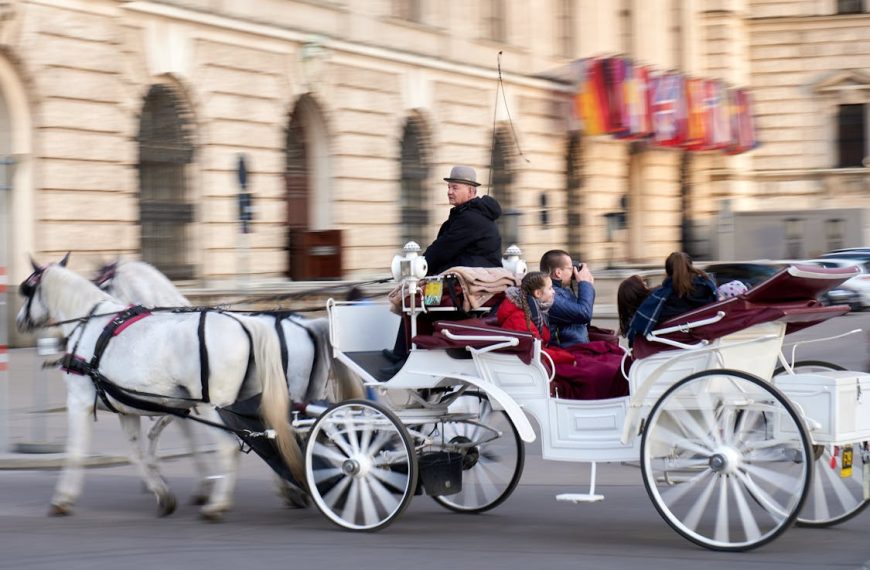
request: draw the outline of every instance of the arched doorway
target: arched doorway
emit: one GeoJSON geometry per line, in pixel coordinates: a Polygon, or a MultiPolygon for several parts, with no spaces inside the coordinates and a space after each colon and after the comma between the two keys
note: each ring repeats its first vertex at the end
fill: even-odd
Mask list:
{"type": "Polygon", "coordinates": [[[189,261],[192,223],[194,219],[194,206],[188,192],[188,166],[192,163],[194,154],[193,122],[179,95],[168,85],[157,84],[151,86],[144,100],[138,139],[139,147],[139,211],[141,230],[141,255],[143,260],[152,264],[173,280],[194,278],[194,267],[189,261]]]}
{"type": "Polygon", "coordinates": [[[508,132],[502,128],[494,132],[491,158],[492,180],[491,195],[500,203],[502,214],[498,221],[498,225],[504,247],[519,243],[519,217],[521,213],[517,208],[513,194],[513,187],[514,174],[512,160],[512,155],[509,149],[510,140],[508,132]]]}
{"type": "Polygon", "coordinates": [[[428,193],[426,187],[429,171],[429,166],[425,158],[425,133],[421,119],[417,117],[410,117],[404,126],[401,144],[401,174],[400,195],[402,244],[413,240],[423,247],[430,241],[428,233],[429,218],[427,204],[428,193]]]}
{"type": "Polygon", "coordinates": [[[288,250],[289,254],[287,275],[294,280],[341,278],[342,274],[342,240],[341,231],[332,229],[328,132],[323,112],[314,97],[306,93],[298,99],[290,116],[285,146],[285,187],[287,208],[288,250]]]}

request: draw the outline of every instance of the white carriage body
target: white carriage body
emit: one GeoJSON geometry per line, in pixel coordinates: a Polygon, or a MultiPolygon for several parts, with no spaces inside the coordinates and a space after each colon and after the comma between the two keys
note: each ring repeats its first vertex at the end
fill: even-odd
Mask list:
{"type": "MultiPolygon", "coordinates": [[[[492,398],[494,406],[507,412],[524,441],[531,442],[536,438],[527,415],[532,417],[540,428],[543,459],[579,462],[611,462],[636,460],[639,454],[639,428],[654,403],[676,382],[700,371],[718,369],[738,370],[770,380],[777,365],[786,328],[783,322],[761,323],[719,338],[709,344],[688,349],[664,351],[635,362],[629,373],[630,396],[603,400],[573,400],[550,397],[550,377],[540,358],[540,341],[535,341],[533,361],[526,365],[517,355],[490,350],[470,349],[472,359],[452,358],[445,349],[412,350],[407,362],[398,374],[386,382],[379,382],[355,360],[354,353],[376,352],[392,346],[401,319],[385,304],[329,303],[333,347],[338,358],[366,379],[367,384],[384,390],[391,405],[400,416],[421,417],[415,399],[403,397],[404,391],[434,388],[467,383],[485,392],[492,398]]],[[[839,377],[836,373],[792,375],[775,384],[804,410],[814,442],[831,443],[870,438],[870,376],[853,372],[839,377]],[[862,383],[867,394],[868,404],[857,398],[862,383]],[[827,380],[830,385],[819,387],[818,383],[827,380]]]]}

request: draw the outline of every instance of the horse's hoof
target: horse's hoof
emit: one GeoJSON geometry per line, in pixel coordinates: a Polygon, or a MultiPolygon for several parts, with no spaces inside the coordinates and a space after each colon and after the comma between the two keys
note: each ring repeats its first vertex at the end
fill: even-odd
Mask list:
{"type": "Polygon", "coordinates": [[[175,512],[177,506],[177,502],[173,494],[170,493],[162,497],[158,498],[158,517],[165,517],[170,515],[175,512]]]}
{"type": "Polygon", "coordinates": [[[203,520],[207,522],[216,523],[222,522],[224,517],[222,511],[217,511],[211,512],[201,511],[200,515],[203,520]]]}
{"type": "Polygon", "coordinates": [[[72,514],[72,510],[70,505],[55,504],[51,504],[48,513],[49,516],[56,517],[67,516],[72,514]]]}
{"type": "Polygon", "coordinates": [[[311,505],[310,495],[300,490],[293,490],[287,489],[282,493],[287,507],[295,509],[306,509],[311,505]]]}
{"type": "Polygon", "coordinates": [[[208,501],[209,497],[208,495],[201,494],[197,494],[192,496],[190,500],[190,504],[196,506],[201,506],[205,505],[208,501]]]}

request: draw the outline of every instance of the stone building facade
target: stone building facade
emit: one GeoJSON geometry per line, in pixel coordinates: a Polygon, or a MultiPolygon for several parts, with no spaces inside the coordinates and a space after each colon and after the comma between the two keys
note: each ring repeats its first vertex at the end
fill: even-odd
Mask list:
{"type": "Polygon", "coordinates": [[[28,273],[27,253],[45,261],[73,249],[72,267],[84,271],[116,255],[153,260],[176,279],[209,284],[244,272],[254,279],[309,278],[301,268],[315,257],[343,254],[335,277],[356,278],[385,274],[389,259],[407,238],[429,242],[449,210],[442,179],[454,163],[470,164],[508,212],[501,227],[508,241],[517,241],[531,261],[551,247],[567,248],[598,268],[610,262],[656,263],[681,246],[703,255],[712,253],[717,214],[724,199],[735,208],[760,208],[797,198],[808,207],[868,199],[864,170],[833,168],[831,118],[839,101],[867,100],[867,15],[836,16],[835,0],[491,0],[428,2],[421,0],[19,0],[0,3],[0,128],[0,154],[15,161],[8,174],[10,281],[17,282],[28,273]],[[661,70],[672,69],[754,88],[762,148],[741,157],[663,149],[572,131],[569,109],[574,87],[552,78],[575,58],[618,53],[661,70]],[[253,233],[239,234],[237,165],[243,155],[254,206],[253,233]],[[606,214],[626,210],[627,228],[608,232],[606,214]],[[502,90],[497,69],[501,50],[502,90]]]}

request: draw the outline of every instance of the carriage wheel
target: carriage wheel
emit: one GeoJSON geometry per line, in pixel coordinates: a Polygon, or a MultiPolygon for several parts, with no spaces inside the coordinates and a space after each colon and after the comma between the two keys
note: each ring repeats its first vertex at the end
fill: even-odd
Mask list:
{"type": "Polygon", "coordinates": [[[450,406],[450,412],[473,412],[479,415],[474,421],[479,425],[458,421],[442,422],[436,425],[439,440],[444,442],[445,449],[452,451],[458,447],[463,456],[462,489],[459,493],[432,497],[436,502],[453,511],[464,513],[480,513],[494,508],[506,500],[516,488],[523,471],[525,454],[523,443],[515,427],[505,412],[493,410],[491,403],[487,397],[477,392],[469,391],[450,406]],[[496,431],[499,435],[490,441],[496,431]]]}
{"type": "MultiPolygon", "coordinates": [[[[828,444],[814,446],[816,458],[814,465],[810,494],[797,520],[797,526],[816,527],[832,526],[847,521],[862,512],[870,503],[864,496],[864,457],[863,448],[866,442],[855,442],[849,445],[836,447],[828,444]],[[843,456],[845,449],[852,454],[851,474],[843,469],[843,456]]],[[[846,369],[838,365],[824,361],[808,360],[796,362],[793,367],[795,371],[803,373],[846,369]]],[[[785,373],[784,367],[778,367],[773,376],[785,373]]]]}
{"type": "Polygon", "coordinates": [[[414,447],[405,427],[392,412],[372,401],[352,400],[335,405],[319,417],[312,427],[306,447],[306,479],[314,502],[320,511],[335,524],[350,530],[375,531],[390,525],[407,507],[416,489],[418,472],[414,447]]]}
{"type": "Polygon", "coordinates": [[[788,400],[779,390],[755,376],[735,370],[708,370],[691,375],[672,386],[654,406],[648,418],[641,441],[641,465],[645,487],[657,510],[670,526],[687,539],[712,550],[731,551],[749,550],[773,540],[794,522],[808,494],[811,474],[812,447],[802,420],[788,400]]]}

